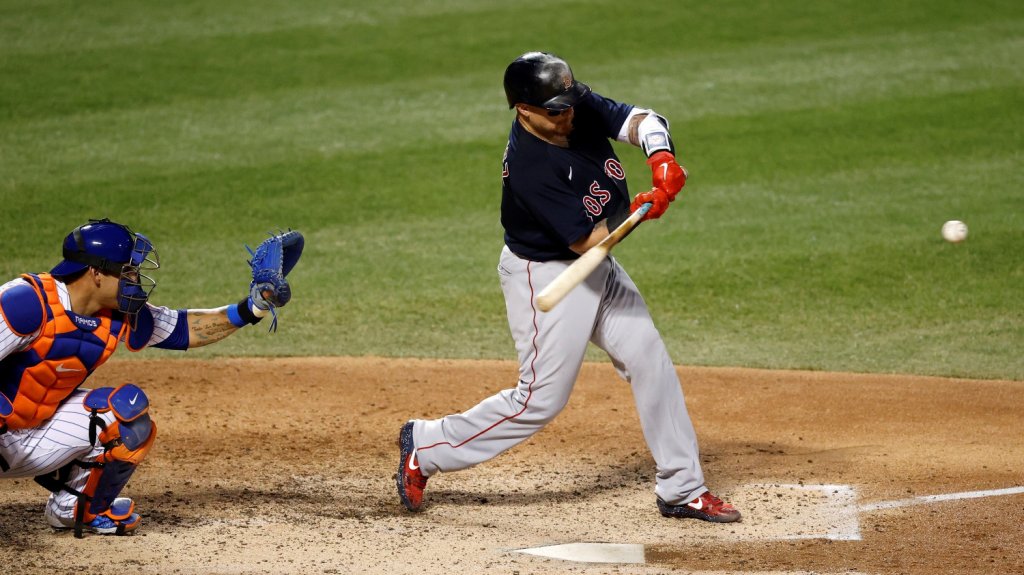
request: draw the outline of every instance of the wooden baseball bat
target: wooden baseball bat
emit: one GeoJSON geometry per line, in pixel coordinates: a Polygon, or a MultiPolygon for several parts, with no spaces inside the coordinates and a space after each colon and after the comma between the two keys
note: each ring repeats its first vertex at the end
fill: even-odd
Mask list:
{"type": "Polygon", "coordinates": [[[621,224],[599,243],[589,249],[563,271],[537,295],[535,301],[537,308],[543,312],[547,312],[554,308],[571,290],[584,281],[601,263],[613,247],[617,244],[634,228],[639,224],[652,205],[650,202],[644,204],[634,212],[621,224]]]}

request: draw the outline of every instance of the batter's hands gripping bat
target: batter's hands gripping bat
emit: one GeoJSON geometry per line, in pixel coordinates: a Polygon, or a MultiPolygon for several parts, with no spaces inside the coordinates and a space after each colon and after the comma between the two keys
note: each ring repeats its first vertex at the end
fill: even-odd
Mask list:
{"type": "Polygon", "coordinates": [[[543,312],[547,312],[554,308],[570,291],[585,280],[600,264],[609,253],[611,249],[639,224],[648,211],[652,207],[652,203],[644,203],[621,224],[600,242],[588,250],[563,271],[536,296],[536,306],[543,312]]]}

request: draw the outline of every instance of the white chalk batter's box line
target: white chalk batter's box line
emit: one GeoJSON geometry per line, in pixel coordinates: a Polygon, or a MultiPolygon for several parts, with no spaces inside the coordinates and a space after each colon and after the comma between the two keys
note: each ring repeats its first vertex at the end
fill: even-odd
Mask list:
{"type": "MultiPolygon", "coordinates": [[[[775,484],[763,483],[746,485],[745,489],[753,490],[797,492],[806,492],[822,499],[811,508],[803,511],[799,517],[789,517],[785,520],[795,523],[789,531],[774,533],[749,525],[740,527],[737,539],[778,540],[821,539],[840,540],[861,540],[857,506],[857,492],[852,486],[837,484],[775,484]],[[748,529],[750,533],[744,534],[743,527],[748,529]]],[[[778,494],[781,500],[791,505],[790,498],[778,494]]],[[[753,521],[755,517],[750,517],[743,522],[753,521]]],[[[776,522],[775,527],[783,526],[776,522]]]]}
{"type": "MultiPolygon", "coordinates": [[[[1024,494],[1024,486],[999,489],[923,496],[898,500],[858,504],[856,491],[851,485],[827,484],[814,485],[802,484],[772,484],[763,483],[746,485],[740,491],[759,490],[765,495],[774,491],[784,505],[792,505],[792,496],[787,498],[779,491],[804,492],[810,497],[820,499],[813,506],[789,518],[804,522],[794,527],[798,532],[764,533],[766,525],[757,525],[753,516],[748,517],[731,531],[730,539],[788,540],[799,539],[824,539],[854,541],[860,540],[859,515],[867,512],[940,502],[1010,495],[1024,494]]],[[[596,564],[607,563],[646,564],[645,545],[639,544],[570,542],[509,551],[551,559],[596,564]]],[[[738,498],[742,493],[734,493],[738,498]]]]}
{"type": "Polygon", "coordinates": [[[922,496],[905,499],[862,504],[857,504],[857,492],[852,486],[836,484],[762,484],[749,484],[746,488],[769,490],[781,490],[815,492],[826,499],[820,511],[827,519],[828,527],[824,532],[808,532],[781,534],[768,538],[785,540],[806,539],[856,540],[861,540],[859,521],[860,513],[947,501],[951,501],[1009,495],[1024,494],[1024,486],[999,489],[922,496]]]}

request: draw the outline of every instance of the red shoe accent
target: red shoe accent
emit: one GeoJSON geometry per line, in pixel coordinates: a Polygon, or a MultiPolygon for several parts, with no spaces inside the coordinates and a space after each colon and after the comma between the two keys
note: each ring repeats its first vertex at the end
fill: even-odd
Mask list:
{"type": "Polygon", "coordinates": [[[399,435],[400,459],[396,480],[399,496],[404,506],[410,511],[418,511],[422,504],[423,494],[428,478],[421,473],[416,456],[416,452],[413,440],[413,422],[409,421],[404,425],[399,435]]]}
{"type": "Polygon", "coordinates": [[[659,510],[663,516],[677,518],[693,518],[716,523],[727,523],[739,521],[741,517],[740,512],[708,491],[700,496],[685,504],[677,505],[670,505],[659,498],[657,502],[659,510]]]}

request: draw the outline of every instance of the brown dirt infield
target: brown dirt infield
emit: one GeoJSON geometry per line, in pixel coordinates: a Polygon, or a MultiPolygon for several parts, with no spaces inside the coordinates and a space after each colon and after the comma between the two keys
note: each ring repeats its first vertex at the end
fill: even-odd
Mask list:
{"type": "Polygon", "coordinates": [[[1024,494],[945,501],[858,512],[859,540],[817,538],[809,500],[773,491],[771,485],[847,485],[856,490],[857,504],[904,500],[927,495],[996,490],[1024,485],[1024,382],[679,367],[710,488],[745,512],[742,524],[718,525],[661,518],[653,505],[653,464],[642,438],[629,390],[608,364],[586,364],[568,408],[548,428],[514,450],[471,470],[432,477],[422,513],[405,513],[395,494],[396,434],[404,420],[458,412],[516,381],[513,362],[350,358],[113,361],[90,380],[91,387],[134,381],[150,393],[159,442],[127,487],[145,521],[134,538],[91,536],[81,540],[49,530],[41,516],[46,493],[29,480],[0,481],[0,563],[5,573],[305,573],[781,573],[1024,573],[1024,494]],[[512,552],[523,547],[572,542],[636,543],[646,545],[646,565],[587,564],[540,558],[512,552]]]}

